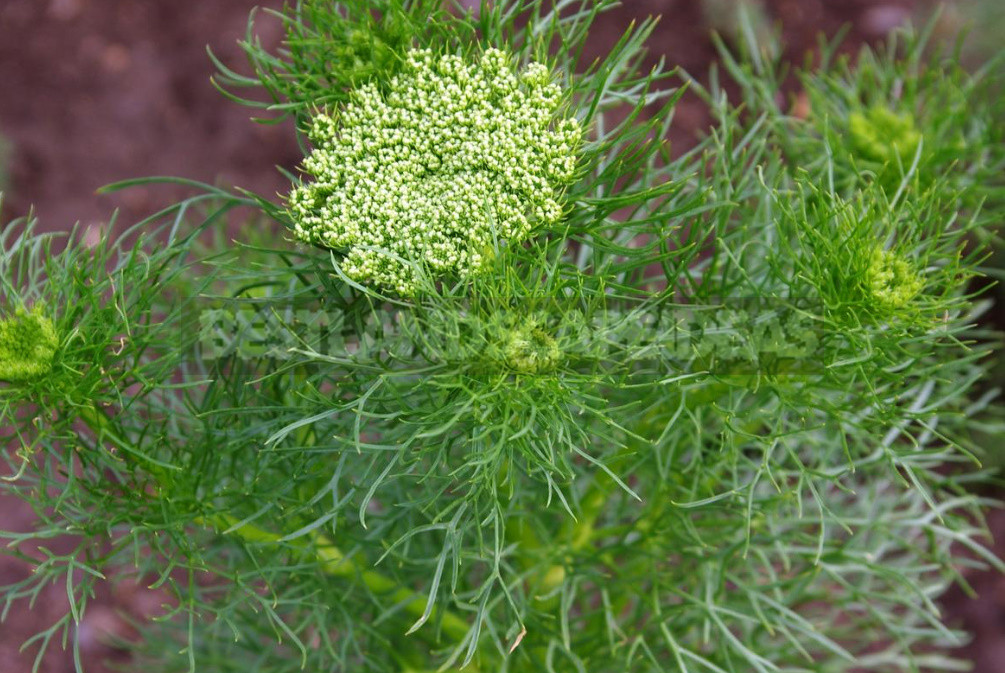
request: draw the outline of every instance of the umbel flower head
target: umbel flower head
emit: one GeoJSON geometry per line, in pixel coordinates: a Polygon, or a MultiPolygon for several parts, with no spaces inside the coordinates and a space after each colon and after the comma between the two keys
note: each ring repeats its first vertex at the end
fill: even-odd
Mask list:
{"type": "Polygon", "coordinates": [[[403,68],[383,89],[372,83],[359,87],[339,114],[318,113],[307,133],[314,148],[303,168],[314,179],[293,189],[287,202],[298,239],[346,252],[341,268],[356,282],[376,284],[404,295],[414,294],[420,265],[436,276],[468,277],[487,267],[498,244],[515,244],[527,238],[537,228],[554,224],[561,219],[563,190],[573,181],[582,131],[576,119],[559,117],[564,95],[545,65],[534,62],[516,73],[506,52],[487,48],[474,64],[454,55],[435,55],[427,50],[410,50],[403,68]]]}
{"type": "Polygon", "coordinates": [[[44,376],[51,370],[58,345],[58,338],[52,321],[44,315],[41,308],[36,306],[30,312],[18,307],[10,316],[0,317],[0,381],[21,383],[44,376]]]}

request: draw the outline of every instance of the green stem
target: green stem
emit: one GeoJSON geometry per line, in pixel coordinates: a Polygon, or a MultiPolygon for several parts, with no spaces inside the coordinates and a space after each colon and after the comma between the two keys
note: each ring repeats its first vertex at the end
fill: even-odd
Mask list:
{"type": "MultiPolygon", "coordinates": [[[[325,535],[316,532],[310,536],[315,545],[300,544],[296,545],[304,554],[312,554],[324,574],[349,580],[360,580],[370,591],[403,606],[406,613],[420,620],[425,613],[429,598],[402,586],[393,579],[368,567],[365,561],[357,557],[348,557],[325,535]]],[[[149,472],[164,486],[165,471],[179,468],[156,460],[132,447],[115,430],[111,419],[95,406],[78,409],[78,416],[98,439],[107,438],[126,454],[144,462],[149,472]]],[[[219,531],[235,534],[247,542],[266,544],[279,544],[284,542],[284,537],[247,523],[240,525],[238,520],[227,513],[208,517],[196,517],[193,523],[219,531]]],[[[429,618],[434,624],[438,623],[446,637],[462,643],[471,628],[461,616],[435,605],[430,612],[429,618]]],[[[472,664],[465,668],[472,673],[478,673],[478,669],[472,664]]]]}
{"type": "MultiPolygon", "coordinates": [[[[394,580],[381,573],[367,567],[366,562],[356,557],[347,557],[326,535],[315,533],[311,537],[315,543],[311,549],[306,545],[297,545],[304,553],[312,554],[319,563],[319,568],[329,576],[347,579],[359,579],[374,594],[386,597],[395,603],[404,605],[404,611],[419,620],[425,613],[429,598],[401,586],[394,580]]],[[[223,514],[205,519],[201,517],[195,519],[197,523],[234,534],[248,542],[267,544],[276,544],[284,542],[283,536],[246,523],[241,526],[236,518],[223,514]]],[[[469,630],[469,625],[463,618],[447,610],[434,606],[429,618],[434,623],[439,623],[444,633],[453,640],[464,640],[469,630]]]]}

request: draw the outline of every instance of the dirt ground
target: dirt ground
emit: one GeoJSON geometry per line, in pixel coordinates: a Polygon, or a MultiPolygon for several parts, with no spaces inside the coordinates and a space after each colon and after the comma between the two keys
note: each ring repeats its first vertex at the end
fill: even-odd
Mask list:
{"type": "MultiPolygon", "coordinates": [[[[288,125],[264,126],[248,122],[248,110],[227,102],[208,82],[213,70],[204,49],[208,44],[229,65],[243,62],[236,41],[243,33],[249,10],[254,6],[279,8],[282,0],[201,0],[197,3],[168,0],[0,0],[0,132],[11,146],[2,221],[34,209],[46,230],[66,229],[76,224],[105,226],[113,209],[121,209],[119,222],[128,223],[164,204],[171,195],[140,188],[114,197],[94,195],[97,187],[118,180],[145,175],[172,175],[245,187],[266,195],[282,190],[285,182],[273,166],[294,167],[301,158],[288,125]]],[[[782,19],[790,56],[798,59],[815,44],[817,33],[833,34],[844,24],[850,25],[849,46],[879,39],[890,29],[922,10],[916,0],[767,0],[771,19],[782,19]]],[[[599,51],[615,39],[631,19],[655,13],[665,16],[653,39],[653,50],[693,73],[705,72],[714,55],[707,27],[720,22],[729,0],[626,0],[623,7],[605,18],[594,47],[599,51]]],[[[967,577],[980,596],[975,600],[955,589],[942,602],[949,621],[974,633],[974,640],[965,649],[977,673],[999,673],[1005,669],[1005,578],[988,572],[967,577]]],[[[110,635],[129,635],[125,618],[156,614],[160,597],[136,586],[123,586],[95,597],[80,633],[89,672],[101,673],[103,658],[122,658],[106,644],[110,635]]],[[[28,673],[34,652],[18,653],[21,642],[49,625],[66,610],[64,592],[58,586],[43,595],[32,612],[19,605],[0,627],[0,673],[28,673]]],[[[27,530],[34,516],[13,500],[0,498],[0,530],[27,530]]],[[[678,111],[676,132],[680,138],[692,137],[705,121],[699,106],[686,104],[678,111]]],[[[19,580],[31,569],[0,554],[0,585],[19,580]]],[[[69,656],[49,658],[40,670],[44,673],[68,673],[74,669],[69,656]]],[[[1005,558],[1005,513],[990,515],[1000,554],[1005,558]]],[[[263,23],[262,41],[275,44],[280,37],[277,23],[263,23]]]]}

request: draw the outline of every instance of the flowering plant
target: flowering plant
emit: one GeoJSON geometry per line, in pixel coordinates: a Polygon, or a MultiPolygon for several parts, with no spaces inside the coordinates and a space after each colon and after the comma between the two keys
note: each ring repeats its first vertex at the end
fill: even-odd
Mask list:
{"type": "Polygon", "coordinates": [[[235,100],[295,119],[306,143],[305,160],[279,200],[181,180],[195,195],[92,247],[74,232],[60,243],[21,220],[0,234],[0,418],[14,450],[1,489],[33,505],[39,520],[30,532],[3,531],[7,552],[34,564],[32,576],[3,590],[5,616],[54,582],[66,586],[69,610],[34,640],[40,662],[52,645],[70,646],[82,671],[77,632],[97,583],[135,578],[166,593],[164,616],[140,627],[133,664],[154,671],[564,671],[796,672],[953,670],[960,634],[942,623],[934,600],[969,566],[1002,565],[985,547],[979,462],[984,439],[1001,429],[992,391],[983,383],[998,339],[977,325],[988,305],[972,285],[1003,210],[1003,145],[989,70],[972,76],[913,32],[898,34],[881,55],[865,49],[854,65],[825,48],[820,68],[800,75],[809,110],[795,115],[782,95],[782,69],[756,43],[722,59],[744,101],[677,71],[642,68],[652,20],[633,26],[601,60],[583,56],[590,25],[614,0],[485,2],[477,15],[435,0],[301,0],[281,14],[288,38],[276,54],[248,38],[252,77],[221,67],[218,85],[235,100]],[[688,89],[705,101],[714,125],[694,147],[679,152],[664,141],[677,103],[688,89]],[[229,215],[250,211],[234,244],[223,233],[229,215]]]}

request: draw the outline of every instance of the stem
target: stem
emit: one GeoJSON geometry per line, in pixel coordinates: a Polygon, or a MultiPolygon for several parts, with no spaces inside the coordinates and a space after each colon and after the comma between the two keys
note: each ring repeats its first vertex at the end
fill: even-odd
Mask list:
{"type": "MultiPolygon", "coordinates": [[[[385,596],[395,603],[404,605],[405,612],[418,619],[424,616],[429,598],[400,585],[393,579],[368,567],[364,559],[347,557],[326,535],[315,532],[311,535],[313,547],[301,543],[296,545],[303,553],[311,555],[319,562],[320,569],[329,576],[361,581],[374,594],[385,596]]],[[[114,429],[112,420],[95,405],[78,409],[78,417],[98,439],[107,438],[126,454],[144,462],[149,471],[164,488],[166,471],[180,469],[147,456],[125,441],[114,429]]],[[[240,522],[231,515],[221,514],[208,517],[195,517],[193,523],[225,533],[234,533],[247,542],[273,544],[286,543],[283,536],[249,524],[237,526],[240,522]]],[[[433,623],[439,623],[446,637],[462,643],[470,631],[469,624],[459,615],[435,605],[429,615],[433,623]]],[[[472,664],[466,668],[471,673],[478,673],[478,669],[472,664]]]]}
{"type": "MultiPolygon", "coordinates": [[[[406,612],[418,619],[425,613],[429,598],[399,585],[396,581],[377,571],[368,568],[364,560],[347,557],[326,535],[315,533],[311,536],[315,543],[313,548],[303,545],[297,545],[304,553],[313,554],[323,572],[329,576],[350,579],[359,578],[367,588],[375,594],[385,596],[394,602],[403,604],[406,612]]],[[[240,521],[229,515],[217,515],[207,519],[200,517],[196,519],[197,523],[234,534],[248,542],[275,544],[284,542],[282,535],[269,532],[251,524],[244,524],[234,528],[240,521]]],[[[453,640],[464,640],[469,630],[469,625],[463,618],[447,610],[434,606],[430,618],[434,623],[439,622],[445,634],[453,640]]]]}

